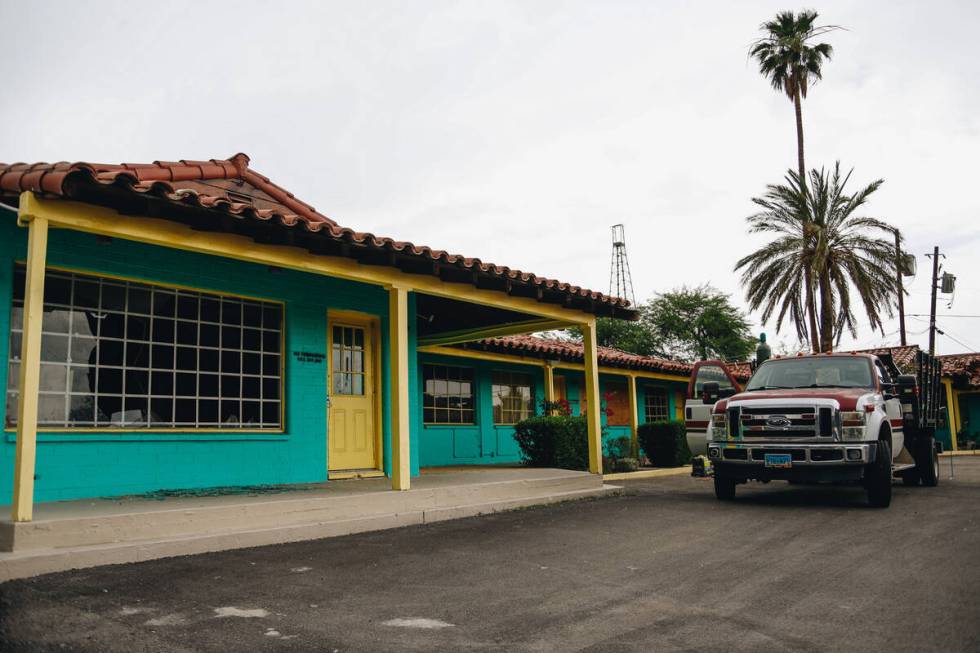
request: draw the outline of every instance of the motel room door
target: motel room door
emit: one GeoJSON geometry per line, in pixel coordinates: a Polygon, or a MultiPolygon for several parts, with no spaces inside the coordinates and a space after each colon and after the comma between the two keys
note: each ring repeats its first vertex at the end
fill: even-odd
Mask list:
{"type": "Polygon", "coordinates": [[[377,409],[377,383],[379,376],[376,366],[376,321],[365,317],[345,317],[331,318],[328,325],[331,356],[329,370],[330,401],[328,407],[328,471],[380,469],[377,409]]]}

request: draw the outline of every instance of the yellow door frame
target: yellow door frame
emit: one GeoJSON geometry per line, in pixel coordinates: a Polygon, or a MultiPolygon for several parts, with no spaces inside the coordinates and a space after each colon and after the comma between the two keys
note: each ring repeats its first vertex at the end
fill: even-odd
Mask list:
{"type": "MultiPolygon", "coordinates": [[[[383,423],[381,394],[382,390],[380,332],[380,319],[377,315],[355,311],[327,309],[327,388],[329,397],[333,398],[333,327],[337,325],[359,327],[364,328],[369,332],[371,341],[370,345],[372,396],[372,404],[371,411],[374,424],[374,462],[373,469],[383,472],[383,423]]],[[[329,473],[329,414],[327,418],[328,456],[327,465],[329,478],[337,478],[359,476],[368,476],[372,474],[355,474],[340,472],[329,473]]]]}

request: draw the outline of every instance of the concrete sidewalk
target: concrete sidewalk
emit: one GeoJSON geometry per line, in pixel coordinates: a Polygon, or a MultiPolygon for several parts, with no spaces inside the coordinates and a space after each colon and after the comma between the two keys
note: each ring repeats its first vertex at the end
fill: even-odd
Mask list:
{"type": "Polygon", "coordinates": [[[576,471],[519,467],[475,467],[427,470],[414,481],[411,491],[392,492],[387,478],[335,481],[319,484],[266,488],[252,496],[238,492],[214,496],[185,496],[158,500],[142,497],[61,502],[37,505],[34,522],[0,522],[0,581],[61,570],[330,537],[471,516],[524,507],[606,495],[617,491],[616,487],[604,484],[600,476],[576,471]]]}

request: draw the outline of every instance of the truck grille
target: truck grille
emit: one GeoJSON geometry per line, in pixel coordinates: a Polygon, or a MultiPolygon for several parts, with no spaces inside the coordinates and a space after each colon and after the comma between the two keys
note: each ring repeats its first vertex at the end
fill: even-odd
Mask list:
{"type": "Polygon", "coordinates": [[[743,438],[810,438],[832,435],[832,411],[828,408],[809,406],[775,406],[753,407],[742,406],[731,410],[729,418],[736,433],[741,433],[743,438]]]}

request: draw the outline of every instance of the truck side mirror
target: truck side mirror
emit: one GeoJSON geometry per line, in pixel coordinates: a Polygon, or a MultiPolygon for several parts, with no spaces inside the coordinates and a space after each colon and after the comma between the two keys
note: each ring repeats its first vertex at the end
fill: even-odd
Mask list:
{"type": "Polygon", "coordinates": [[[702,387],[702,395],[703,403],[708,404],[715,404],[720,398],[720,385],[716,382],[705,382],[702,387]]]}
{"type": "Polygon", "coordinates": [[[904,394],[906,392],[914,392],[917,382],[915,375],[904,374],[898,376],[897,382],[895,384],[900,394],[904,394]]]}

